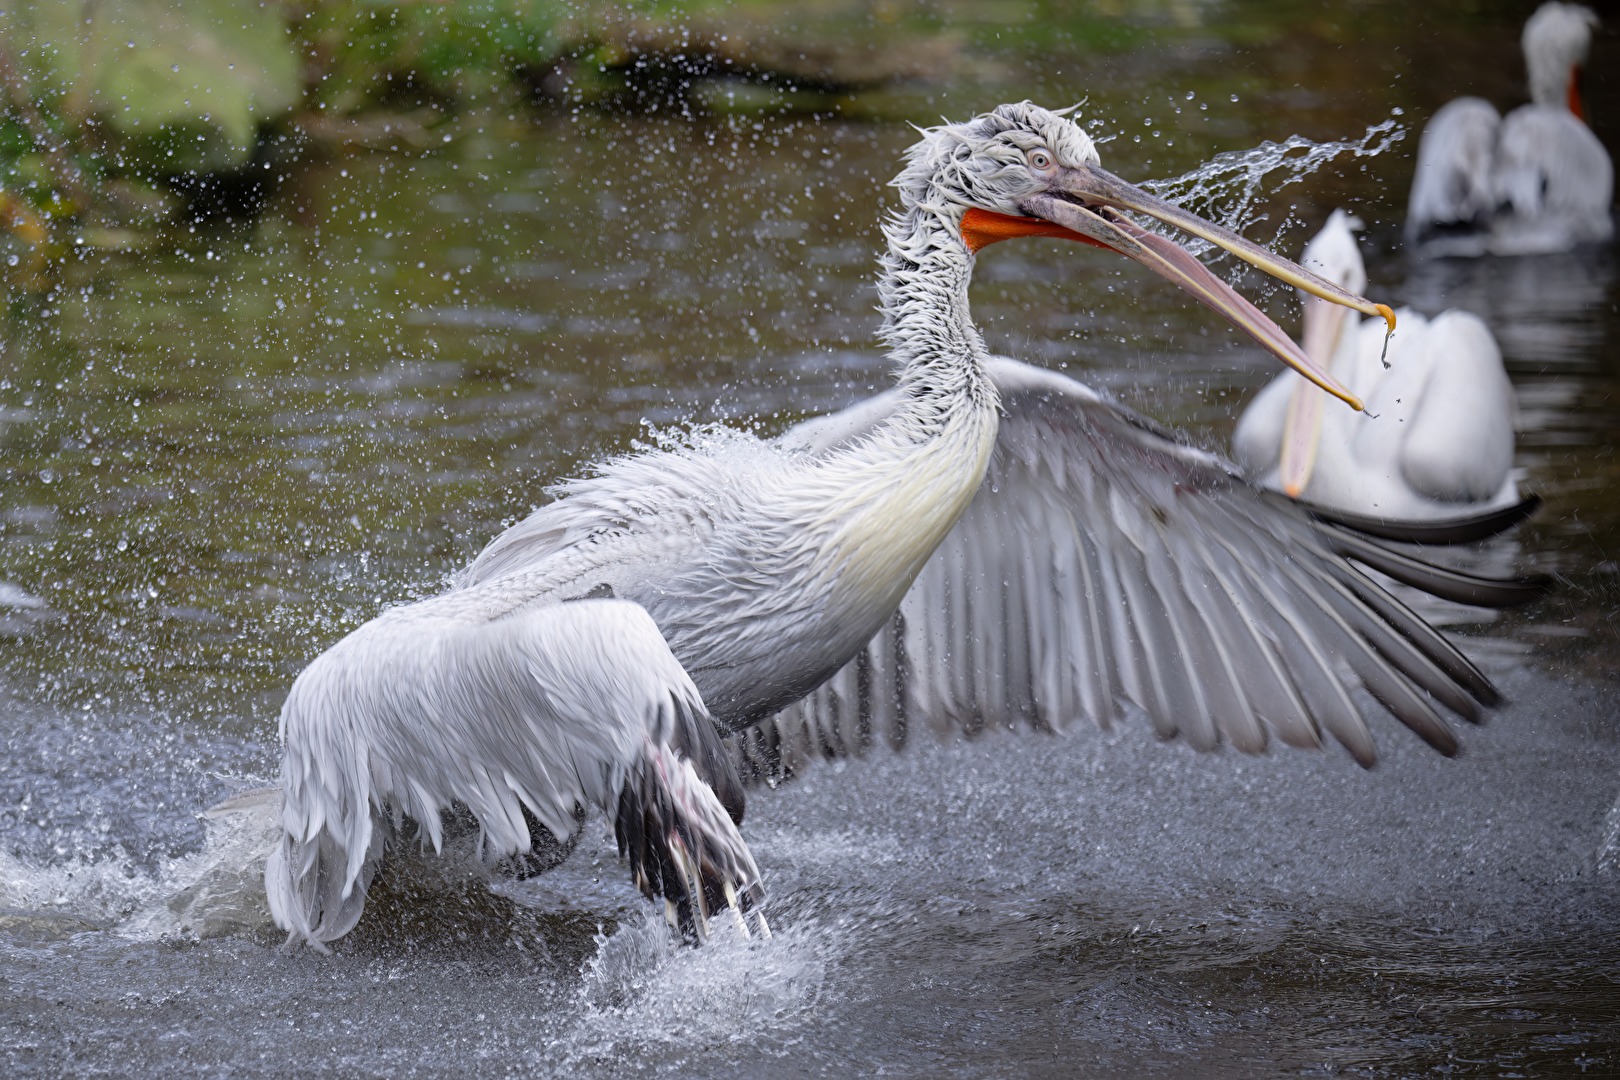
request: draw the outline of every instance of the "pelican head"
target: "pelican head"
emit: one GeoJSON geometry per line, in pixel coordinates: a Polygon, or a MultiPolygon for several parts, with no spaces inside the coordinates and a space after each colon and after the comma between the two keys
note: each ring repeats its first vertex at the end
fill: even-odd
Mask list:
{"type": "Polygon", "coordinates": [[[1592,36],[1600,22],[1591,9],[1577,4],[1550,2],[1542,5],[1527,21],[1522,32],[1521,43],[1527,66],[1531,99],[1535,104],[1557,108],[1566,107],[1578,118],[1585,120],[1579,90],[1580,70],[1588,55],[1592,36]]]}
{"type": "Polygon", "coordinates": [[[1085,242],[1132,258],[1173,282],[1221,314],[1310,381],[1359,410],[1362,403],[1316,364],[1265,315],[1206,269],[1183,247],[1134,223],[1124,212],[1140,213],[1220,247],[1278,279],[1326,301],[1384,318],[1393,328],[1394,313],[1222,227],[1156,197],[1102,169],[1093,140],[1068,115],[1026,102],[1001,106],[968,122],[922,130],[923,139],[909,150],[907,167],[894,182],[902,196],[902,215],[927,211],[954,226],[968,257],[992,242],[1023,236],[1049,236],[1085,242]]]}

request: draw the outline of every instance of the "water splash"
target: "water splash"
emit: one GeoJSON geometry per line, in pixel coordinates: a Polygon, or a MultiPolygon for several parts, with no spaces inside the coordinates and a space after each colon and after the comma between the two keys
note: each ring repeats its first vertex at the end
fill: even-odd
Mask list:
{"type": "Polygon", "coordinates": [[[114,923],[134,910],[153,891],[153,878],[137,870],[121,844],[104,857],[71,859],[42,865],[0,849],[0,908],[35,916],[42,924],[59,919],[104,925],[114,923]]]}
{"type": "MultiPolygon", "coordinates": [[[[1253,149],[1223,153],[1181,176],[1144,182],[1141,186],[1154,194],[1240,233],[1265,218],[1256,211],[1260,200],[1315,173],[1325,165],[1348,153],[1353,159],[1378,156],[1404,138],[1407,130],[1396,120],[1397,112],[1379,123],[1368,127],[1361,138],[1318,143],[1296,134],[1281,142],[1268,141],[1253,149]]],[[[1176,233],[1176,239],[1197,257],[1217,249],[1209,242],[1176,233]]],[[[1143,218],[1143,226],[1167,232],[1166,226],[1143,218]]],[[[1267,243],[1275,244],[1288,224],[1286,219],[1267,243]]]]}
{"type": "Polygon", "coordinates": [[[0,850],[0,908],[11,910],[13,922],[28,921],[44,928],[54,925],[115,929],[126,936],[149,939],[173,935],[204,938],[259,929],[271,925],[263,887],[264,859],[279,833],[279,790],[274,799],[243,797],[209,812],[206,841],[200,850],[165,861],[156,871],[140,870],[121,845],[105,856],[40,865],[0,850]]]}
{"type": "Polygon", "coordinates": [[[120,930],[129,936],[150,938],[173,935],[208,938],[266,928],[272,925],[264,888],[264,861],[281,836],[281,790],[277,787],[254,790],[221,803],[206,812],[207,837],[201,850],[169,862],[152,897],[123,923],[120,930]]]}
{"type": "Polygon", "coordinates": [[[848,944],[849,928],[828,926],[813,917],[778,926],[772,939],[746,939],[726,920],[716,920],[714,937],[700,949],[679,946],[658,913],[646,912],[641,920],[626,920],[612,936],[597,935],[597,953],[585,964],[576,998],[578,1016],[570,1031],[547,1051],[548,1061],[559,1051],[572,1068],[624,1060],[624,1054],[655,1045],[674,1050],[736,1044],[759,1049],[763,1042],[791,1046],[797,1022],[813,1015],[826,990],[829,968],[848,944]]]}
{"type": "Polygon", "coordinates": [[[1602,838],[1598,846],[1595,858],[1598,872],[1602,875],[1612,875],[1620,870],[1620,800],[1617,800],[1606,815],[1602,838]]]}

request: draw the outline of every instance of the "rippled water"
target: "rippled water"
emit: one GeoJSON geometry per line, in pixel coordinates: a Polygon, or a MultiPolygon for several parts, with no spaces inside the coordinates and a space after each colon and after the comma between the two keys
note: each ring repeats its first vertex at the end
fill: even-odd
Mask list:
{"type": "MultiPolygon", "coordinates": [[[[599,822],[569,864],[532,882],[495,886],[454,861],[391,868],[363,925],[329,957],[283,949],[264,923],[249,862],[263,817],[199,813],[223,797],[275,780],[275,710],[307,659],[384,605],[430,592],[554,479],[663,425],[731,418],[772,430],[883,386],[886,365],[871,343],[877,217],[908,128],[771,115],[685,121],[542,111],[464,115],[432,152],[314,151],[257,226],[183,232],[147,255],[85,258],[48,298],[13,297],[0,325],[0,1058],[0,1072],[505,1073],[900,1074],[1606,1072],[1620,1067],[1620,878],[1598,871],[1607,811],[1620,791],[1620,703],[1615,699],[1620,402],[1614,253],[1414,267],[1393,253],[1416,134],[1371,157],[1344,157],[1264,203],[1249,234],[1296,248],[1333,204],[1369,219],[1374,295],[1429,310],[1460,304],[1483,313],[1501,338],[1521,399],[1520,468],[1549,505],[1518,540],[1532,562],[1564,574],[1567,588],[1538,608],[1463,633],[1511,701],[1448,762],[1385,724],[1380,768],[1365,774],[1340,754],[1200,755],[1133,730],[1032,740],[998,736],[826,769],[752,800],[747,830],[769,884],[776,940],[674,951],[627,882],[599,822]]],[[[1243,3],[1149,7],[1143,47],[1098,55],[1025,45],[993,57],[988,84],[920,92],[906,115],[923,123],[1017,97],[1088,102],[1107,166],[1130,178],[1180,176],[1211,156],[1290,136],[1355,140],[1387,118],[1414,124],[1454,91],[1464,56],[1472,91],[1516,101],[1515,12],[1410,22],[1399,5],[1324,6],[1295,22],[1243,3]]],[[[1033,242],[982,257],[972,302],[994,348],[1070,371],[1216,443],[1271,362],[1173,291],[1095,252],[1033,242]]],[[[1605,40],[1591,63],[1593,114],[1611,147],[1620,123],[1620,58],[1605,40]]],[[[1292,300],[1273,293],[1271,309],[1290,326],[1292,300]]]]}

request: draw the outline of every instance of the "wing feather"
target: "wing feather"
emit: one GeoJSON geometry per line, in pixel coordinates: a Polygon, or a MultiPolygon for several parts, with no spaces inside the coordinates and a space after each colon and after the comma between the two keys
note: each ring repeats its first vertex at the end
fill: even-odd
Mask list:
{"type": "Polygon", "coordinates": [[[977,725],[970,713],[975,642],[979,634],[972,617],[971,594],[974,582],[970,557],[971,546],[959,541],[950,545],[944,566],[945,572],[944,606],[950,633],[944,644],[944,671],[948,676],[945,714],[937,718],[941,723],[953,723],[970,736],[977,732],[977,725]]]}
{"type": "MultiPolygon", "coordinates": [[[[1415,686],[1422,689],[1469,722],[1479,723],[1483,718],[1481,703],[1467,693],[1459,683],[1448,676],[1432,658],[1377,615],[1377,610],[1367,604],[1359,594],[1342,580],[1341,574],[1335,573],[1323,585],[1335,608],[1356,631],[1393,667],[1415,686]]],[[[1356,573],[1352,568],[1342,568],[1343,575],[1356,573]]]]}
{"type": "MultiPolygon", "coordinates": [[[[1475,579],[1440,570],[1251,487],[1231,466],[1063,376],[1002,359],[990,365],[1005,411],[985,485],[903,599],[899,615],[854,662],[874,680],[860,707],[891,745],[899,718],[871,703],[897,701],[906,720],[973,734],[987,724],[1060,729],[1078,715],[1106,726],[1114,716],[1145,714],[1161,737],[1181,736],[1203,750],[1225,741],[1246,752],[1261,752],[1273,736],[1292,746],[1319,747],[1326,732],[1366,766],[1377,759],[1371,732],[1353,693],[1358,687],[1431,745],[1450,754],[1457,744],[1441,710],[1474,722],[1497,695],[1486,678],[1446,639],[1355,566],[1363,562],[1420,588],[1492,603],[1522,602],[1539,584],[1475,579]]],[[[862,435],[885,418],[897,400],[891,395],[786,439],[820,452],[862,435]]],[[[754,745],[788,746],[826,698],[848,699],[837,679],[772,720],[754,745]]]]}
{"type": "Polygon", "coordinates": [[[1076,600],[1080,618],[1076,636],[1077,680],[1084,715],[1105,728],[1113,715],[1109,657],[1105,649],[1115,629],[1108,624],[1122,615],[1117,599],[1119,584],[1111,560],[1106,559],[1092,542],[1089,533],[1071,514],[1064,514],[1065,531],[1056,535],[1056,547],[1068,549],[1079,572],[1080,593],[1076,600]],[[1098,606],[1091,598],[1104,596],[1104,603],[1098,606]]]}
{"type": "Polygon", "coordinates": [[[1291,564],[1282,569],[1301,589],[1319,600],[1318,606],[1308,614],[1315,619],[1319,634],[1340,642],[1340,654],[1348,663],[1361,683],[1384,707],[1438,750],[1449,755],[1458,749],[1455,737],[1427,701],[1418,696],[1409,676],[1386,659],[1354,626],[1354,610],[1330,584],[1323,588],[1320,577],[1315,580],[1291,564]]]}
{"type": "MultiPolygon", "coordinates": [[[[1164,717],[1169,729],[1160,732],[1166,737],[1173,737],[1176,702],[1191,702],[1181,663],[1165,663],[1166,654],[1158,652],[1158,644],[1172,640],[1166,621],[1166,607],[1147,584],[1142,553],[1131,546],[1122,546],[1107,560],[1109,593],[1113,605],[1102,627],[1113,644],[1110,655],[1117,679],[1117,695],[1136,707],[1164,717]]],[[[1116,700],[1115,715],[1123,713],[1116,700]]]]}
{"type": "Polygon", "coordinates": [[[1280,664],[1273,640],[1265,634],[1264,623],[1250,597],[1241,587],[1241,567],[1232,566],[1229,554],[1216,541],[1193,554],[1202,561],[1211,595],[1205,607],[1209,617],[1218,624],[1218,635],[1225,641],[1237,667],[1242,670],[1241,685],[1252,709],[1250,738],[1259,741],[1258,749],[1263,749],[1268,728],[1293,745],[1301,739],[1298,721],[1307,712],[1280,664]]]}
{"type": "Polygon", "coordinates": [[[1179,733],[1197,748],[1203,750],[1212,749],[1218,743],[1214,714],[1215,705],[1209,700],[1210,678],[1215,674],[1207,662],[1205,645],[1187,609],[1187,601],[1180,581],[1169,561],[1168,553],[1157,547],[1147,553],[1148,580],[1156,593],[1169,630],[1173,659],[1179,662],[1179,674],[1184,676],[1178,687],[1191,697],[1183,712],[1173,719],[1179,733]]]}
{"type": "Polygon", "coordinates": [[[967,623],[966,641],[969,646],[969,660],[965,667],[967,695],[964,701],[971,734],[980,733],[997,713],[995,703],[1003,699],[1001,652],[1003,595],[995,580],[994,562],[1002,549],[1002,545],[966,544],[962,548],[968,568],[970,586],[964,590],[963,613],[967,623]]]}
{"type": "MultiPolygon", "coordinates": [[[[617,599],[551,605],[490,619],[479,612],[477,591],[464,590],[385,612],[318,657],[296,681],[282,710],[284,841],[270,860],[265,881],[277,923],[316,945],[344,935],[356,922],[389,825],[407,816],[420,824],[435,850],[444,844],[439,812],[464,803],[480,824],[480,848],[491,859],[531,850],[530,816],[562,842],[578,829],[577,808],[595,806],[614,814],[623,796],[642,806],[665,796],[673,769],[691,773],[691,762],[718,767],[737,785],[696,688],[643,608],[617,599]]],[[[707,829],[729,793],[741,813],[740,790],[696,791],[697,780],[677,785],[684,794],[673,828],[689,829],[688,817],[707,829]]],[[[753,866],[733,828],[714,838],[726,866],[753,866]]]]}
{"type": "MultiPolygon", "coordinates": [[[[1046,588],[1051,595],[1041,597],[1038,606],[1045,619],[1045,633],[1034,635],[1035,640],[1049,643],[1050,647],[1040,650],[1044,682],[1043,693],[1050,704],[1053,729],[1063,730],[1087,711],[1090,689],[1083,678],[1083,652],[1089,648],[1089,636],[1084,621],[1092,614],[1083,602],[1086,569],[1075,546],[1054,542],[1048,547],[1047,557],[1036,561],[1036,567],[1046,563],[1051,581],[1042,583],[1038,574],[1024,575],[1033,588],[1046,588]]],[[[1060,537],[1072,534],[1073,521],[1060,510],[1049,511],[1049,527],[1038,535],[1060,537]]]]}

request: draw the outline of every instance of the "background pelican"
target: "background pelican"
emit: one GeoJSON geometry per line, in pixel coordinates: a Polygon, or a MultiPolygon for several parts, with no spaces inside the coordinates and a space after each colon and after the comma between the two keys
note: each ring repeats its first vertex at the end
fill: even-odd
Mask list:
{"type": "MultiPolygon", "coordinates": [[[[1431,319],[1406,309],[1398,313],[1400,332],[1391,338],[1384,367],[1385,328],[1382,319],[1346,324],[1343,308],[1305,295],[1303,343],[1307,353],[1367,403],[1367,414],[1325,407],[1322,395],[1302,379],[1286,371],[1266,385],[1244,411],[1233,436],[1233,457],[1261,484],[1318,505],[1383,519],[1429,520],[1512,506],[1519,497],[1511,472],[1514,447],[1515,396],[1493,336],[1478,316],[1451,310],[1431,319]]],[[[1366,274],[1354,234],[1361,222],[1337,209],[1306,247],[1301,260],[1304,266],[1355,293],[1365,288],[1366,274]]]]}
{"type": "Polygon", "coordinates": [[[291,933],[318,945],[352,928],[387,834],[412,818],[437,845],[440,813],[459,802],[476,816],[492,858],[528,851],[542,831],[561,841],[578,833],[577,806],[608,811],[643,892],[665,896],[670,915],[701,935],[706,907],[758,899],[758,872],[738,832],[742,793],[717,729],[746,730],[836,677],[882,688],[873,707],[951,711],[968,695],[985,714],[1013,716],[1025,704],[1047,724],[1141,710],[1162,731],[1259,750],[1272,729],[1285,741],[1314,746],[1325,728],[1366,762],[1374,750],[1350,690],[1358,681],[1425,739],[1448,753],[1456,744],[1433,702],[1471,719],[1495,693],[1471,663],[1347,562],[1352,555],[1427,587],[1510,603],[1532,587],[1437,572],[1268,499],[1225,466],[1070,380],[991,357],[968,314],[967,292],[977,249],[1014,236],[1063,236],[1126,254],[1183,286],[1324,386],[1360,406],[1260,313],[1178,247],[1122,216],[1128,207],[1207,238],[1283,280],[1373,315],[1388,312],[1102,171],[1092,141],[1069,119],[1026,103],[924,133],[897,182],[902,206],[888,222],[880,288],[887,343],[901,370],[897,389],[775,443],[736,432],[611,461],[488,545],[450,592],[385,612],[319,656],[297,680],[282,711],[284,834],[265,871],[273,915],[291,933]]]}
{"type": "Polygon", "coordinates": [[[1584,121],[1579,79],[1598,20],[1593,11],[1580,5],[1553,2],[1542,5],[1525,24],[1522,41],[1532,102],[1501,118],[1489,103],[1474,97],[1457,98],[1438,111],[1425,128],[1419,148],[1406,225],[1407,239],[1426,255],[1531,254],[1563,251],[1582,243],[1607,240],[1612,234],[1613,173],[1610,156],[1584,121]]]}

